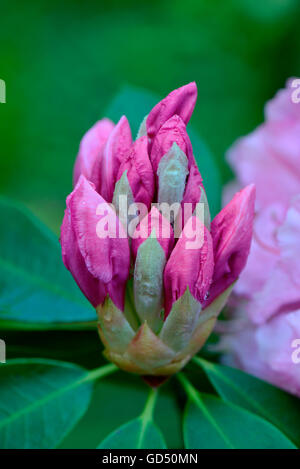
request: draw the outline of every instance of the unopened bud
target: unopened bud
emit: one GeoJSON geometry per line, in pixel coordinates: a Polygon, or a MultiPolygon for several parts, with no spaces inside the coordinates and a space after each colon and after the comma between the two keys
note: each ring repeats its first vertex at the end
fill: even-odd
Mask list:
{"type": "Polygon", "coordinates": [[[163,202],[171,205],[175,203],[181,203],[184,193],[186,183],[186,179],[189,172],[188,169],[188,160],[185,154],[175,142],[174,142],[169,151],[162,157],[158,167],[157,175],[159,180],[158,183],[159,186],[158,191],[158,204],[163,202]]]}
{"type": "Polygon", "coordinates": [[[163,306],[163,273],[166,262],[165,252],[156,238],[155,229],[148,238],[140,246],[137,253],[134,272],[134,294],[136,309],[142,322],[146,321],[151,328],[156,331],[162,323],[161,313],[163,306]]]}
{"type": "Polygon", "coordinates": [[[148,116],[147,114],[142,121],[139,128],[136,139],[147,135],[147,128],[146,123],[148,116]]]}
{"type": "Polygon", "coordinates": [[[200,220],[206,227],[209,231],[210,229],[211,219],[208,201],[207,198],[205,191],[202,186],[201,188],[200,186],[201,194],[200,199],[198,204],[196,206],[194,211],[194,215],[198,217],[200,220]]]}

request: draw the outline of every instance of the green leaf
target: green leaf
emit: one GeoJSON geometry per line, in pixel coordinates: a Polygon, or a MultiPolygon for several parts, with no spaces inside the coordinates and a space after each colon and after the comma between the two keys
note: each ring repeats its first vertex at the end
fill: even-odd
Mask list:
{"type": "MultiPolygon", "coordinates": [[[[104,380],[95,383],[95,388],[90,406],[87,412],[77,425],[61,444],[59,448],[72,449],[80,448],[87,449],[97,448],[98,444],[117,428],[137,417],[140,415],[148,395],[149,388],[139,376],[119,371],[109,376],[104,380]],[[120,388],[122,391],[122,397],[120,400],[120,388]],[[105,402],[105,405],[99,405],[99,402],[105,402]]],[[[172,379],[160,388],[154,413],[154,419],[164,435],[166,442],[167,448],[183,448],[182,429],[182,410],[180,406],[176,395],[174,391],[174,386],[178,384],[172,379]]]]}
{"type": "Polygon", "coordinates": [[[107,365],[99,369],[88,372],[82,368],[69,363],[42,359],[20,359],[10,361],[0,367],[0,400],[1,404],[0,415],[0,448],[5,449],[53,448],[57,446],[87,410],[92,395],[92,380],[102,377],[116,369],[115,365],[107,365]]]}
{"type": "Polygon", "coordinates": [[[157,426],[151,421],[146,422],[140,417],[139,417],[121,426],[106,438],[98,447],[98,449],[165,449],[167,448],[162,435],[157,426]]]}
{"type": "Polygon", "coordinates": [[[298,446],[300,446],[300,400],[293,396],[265,382],[234,368],[214,364],[202,359],[195,357],[193,361],[202,367],[216,390],[223,400],[227,401],[254,412],[259,415],[268,420],[275,425],[283,432],[298,446]]]}
{"type": "Polygon", "coordinates": [[[254,415],[240,408],[224,402],[215,396],[203,394],[199,396],[199,402],[189,402],[186,409],[184,419],[184,434],[185,444],[187,449],[291,449],[296,448],[283,434],[269,423],[254,415]]]}
{"type": "Polygon", "coordinates": [[[78,323],[92,321],[96,318],[94,310],[83,296],[70,274],[63,265],[60,246],[56,237],[28,211],[12,201],[0,198],[0,209],[1,213],[0,228],[0,326],[8,328],[45,328],[62,327],[71,323],[78,323]]]}
{"type": "Polygon", "coordinates": [[[151,389],[148,396],[144,410],[140,416],[123,425],[105,438],[103,442],[98,447],[98,449],[166,449],[166,444],[160,431],[153,421],[153,412],[159,390],[151,389]]]}
{"type": "MultiPolygon", "coordinates": [[[[134,139],[143,119],[150,111],[161,99],[159,96],[142,89],[129,86],[125,86],[114,99],[108,109],[106,114],[114,121],[118,121],[123,114],[127,115],[133,134],[134,139]]],[[[220,174],[217,164],[210,151],[194,129],[189,125],[187,130],[192,142],[194,154],[200,171],[202,175],[207,195],[211,213],[214,216],[220,208],[222,186],[220,174]]]]}
{"type": "Polygon", "coordinates": [[[207,394],[200,394],[195,389],[182,374],[179,378],[182,383],[189,397],[189,400],[185,412],[183,425],[185,446],[188,449],[295,449],[294,444],[274,426],[261,418],[237,406],[223,401],[219,398],[215,396],[207,394]]]}

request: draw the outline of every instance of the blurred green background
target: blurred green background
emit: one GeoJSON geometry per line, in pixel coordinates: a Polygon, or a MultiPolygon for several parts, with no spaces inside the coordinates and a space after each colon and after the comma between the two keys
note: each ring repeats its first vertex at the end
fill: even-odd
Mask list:
{"type": "MultiPolygon", "coordinates": [[[[106,110],[116,94],[126,85],[147,89],[163,97],[173,89],[193,80],[197,81],[199,98],[192,120],[193,125],[213,153],[224,183],[232,176],[224,158],[225,151],[238,137],[249,132],[263,120],[263,105],[290,76],[300,76],[300,0],[154,0],[147,2],[132,0],[89,1],[72,0],[0,1],[1,20],[0,37],[0,78],[5,80],[7,88],[7,104],[0,104],[0,193],[24,202],[58,234],[67,195],[71,190],[73,164],[82,135],[94,122],[105,115],[106,110]]],[[[89,412],[63,443],[63,447],[94,447],[109,431],[141,411],[148,389],[138,378],[127,375],[127,384],[117,376],[99,383],[89,412]],[[108,394],[114,396],[114,408],[104,405],[108,394]]],[[[8,338],[10,356],[20,356],[20,346],[27,357],[39,355],[83,362],[90,367],[99,365],[101,358],[99,341],[96,333],[83,333],[85,341],[76,334],[42,335],[39,331],[34,337],[20,332],[14,345],[12,337],[8,338]],[[41,353],[37,348],[37,336],[44,345],[41,353]],[[66,343],[69,355],[63,356],[66,343]],[[91,355],[97,361],[91,364],[91,355]]],[[[163,389],[158,405],[157,422],[166,433],[170,447],[180,447],[182,437],[180,427],[180,405],[170,390],[171,385],[163,389]]]]}
{"type": "Polygon", "coordinates": [[[7,82],[7,103],[0,105],[1,158],[0,163],[0,193],[13,197],[26,203],[57,232],[63,211],[65,198],[71,189],[72,168],[81,136],[97,119],[101,118],[114,95],[126,84],[142,87],[163,96],[173,89],[192,80],[197,81],[199,98],[192,122],[214,154],[224,182],[231,176],[224,160],[224,152],[237,137],[248,132],[262,120],[263,105],[291,75],[300,75],[300,39],[299,34],[300,4],[299,0],[155,0],[144,2],[131,0],[89,1],[5,1],[1,0],[0,57],[0,77],[7,82]]]}

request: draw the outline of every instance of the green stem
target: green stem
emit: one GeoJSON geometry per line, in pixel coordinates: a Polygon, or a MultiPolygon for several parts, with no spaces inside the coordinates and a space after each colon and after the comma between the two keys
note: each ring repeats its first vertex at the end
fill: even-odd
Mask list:
{"type": "Polygon", "coordinates": [[[116,365],[112,364],[108,364],[95,369],[90,371],[86,375],[83,379],[82,382],[91,381],[102,378],[111,374],[119,370],[119,369],[116,365]]]}
{"type": "Polygon", "coordinates": [[[158,393],[157,389],[153,389],[153,387],[150,391],[141,417],[146,421],[148,422],[152,420],[153,416],[153,413],[157,398],[158,394],[158,393]]]}
{"type": "Polygon", "coordinates": [[[194,356],[191,361],[192,361],[202,368],[205,364],[206,367],[209,367],[210,363],[210,362],[207,361],[202,358],[195,356],[194,356]]]}
{"type": "Polygon", "coordinates": [[[186,377],[183,373],[179,373],[176,375],[183,387],[186,393],[190,400],[194,402],[195,406],[196,404],[202,412],[205,417],[215,429],[220,436],[226,443],[228,447],[234,449],[234,447],[231,442],[224,433],[209,411],[206,407],[202,399],[200,394],[194,387],[186,377]]]}
{"type": "Polygon", "coordinates": [[[200,396],[199,395],[197,391],[191,383],[186,377],[183,373],[178,373],[176,376],[180,382],[184,389],[188,397],[195,402],[199,403],[199,401],[201,402],[200,396]]]}
{"type": "Polygon", "coordinates": [[[146,431],[148,425],[153,419],[153,413],[158,394],[157,388],[156,390],[152,388],[149,393],[144,409],[140,417],[140,418],[142,422],[142,426],[138,441],[137,448],[138,449],[144,448],[143,447],[143,442],[146,431]]]}

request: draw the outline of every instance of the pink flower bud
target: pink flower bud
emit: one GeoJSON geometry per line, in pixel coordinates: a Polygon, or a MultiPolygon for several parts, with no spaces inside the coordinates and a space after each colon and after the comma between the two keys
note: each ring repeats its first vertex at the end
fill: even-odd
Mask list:
{"type": "Polygon", "coordinates": [[[207,304],[211,302],[231,285],[239,276],[246,263],[249,254],[252,237],[252,232],[254,215],[255,193],[255,185],[250,185],[236,194],[230,203],[225,206],[221,211],[213,220],[211,224],[211,233],[213,241],[214,249],[215,267],[211,289],[207,304]]]}
{"type": "Polygon", "coordinates": [[[163,124],[175,114],[181,117],[185,124],[187,124],[191,116],[195,106],[197,97],[197,87],[195,81],[173,91],[165,98],[156,105],[149,114],[146,122],[148,135],[151,140],[154,137],[163,124]]]}
{"type": "Polygon", "coordinates": [[[178,115],[174,115],[167,121],[164,124],[158,131],[154,140],[151,152],[151,163],[152,163],[154,172],[157,172],[158,167],[162,157],[169,152],[169,151],[175,142],[187,157],[189,163],[188,166],[189,168],[196,163],[193,156],[192,146],[186,130],[185,124],[182,120],[178,115]]]}
{"type": "Polygon", "coordinates": [[[165,253],[166,259],[168,259],[173,247],[174,243],[174,235],[172,227],[167,219],[159,212],[155,206],[153,206],[150,212],[142,219],[135,232],[133,237],[131,246],[134,259],[136,258],[137,252],[141,244],[155,231],[155,236],[157,240],[163,249],[165,253]]]}
{"type": "Polygon", "coordinates": [[[117,177],[120,166],[129,150],[132,144],[132,140],[130,127],[127,118],[123,116],[110,134],[104,146],[102,156],[95,163],[92,174],[92,180],[95,184],[97,190],[107,202],[111,202],[113,197],[114,190],[117,177]]]}
{"type": "Polygon", "coordinates": [[[250,186],[235,196],[233,200],[211,223],[208,202],[200,173],[194,159],[192,146],[186,128],[196,101],[197,89],[194,82],[172,92],[152,109],[141,125],[136,140],[132,142],[129,124],[124,115],[115,127],[105,119],[92,128],[82,141],[74,172],[74,179],[78,181],[74,190],[67,199],[67,208],[61,230],[62,259],[83,292],[96,308],[99,320],[99,333],[105,348],[104,355],[124,370],[150,376],[167,376],[179,371],[203,345],[214,327],[217,317],[227,300],[234,282],[245,264],[249,252],[254,208],[254,188],[250,186]]]}
{"type": "Polygon", "coordinates": [[[118,174],[118,181],[126,170],[127,172],[127,176],[134,198],[135,202],[143,203],[149,208],[154,196],[155,186],[152,166],[149,159],[147,145],[147,137],[144,136],[135,141],[126,157],[121,164],[118,174]]]}
{"type": "Polygon", "coordinates": [[[191,217],[184,228],[182,236],[178,241],[174,249],[166,266],[164,276],[165,298],[165,316],[168,316],[173,303],[183,295],[188,287],[193,297],[202,304],[205,300],[211,284],[214,268],[214,259],[212,239],[210,233],[197,217],[191,217]]]}
{"type": "Polygon", "coordinates": [[[67,198],[67,208],[62,226],[60,239],[62,247],[63,259],[66,267],[70,270],[79,286],[94,306],[97,306],[103,302],[107,294],[109,295],[119,309],[124,309],[124,299],[125,287],[129,272],[130,257],[128,240],[125,236],[121,237],[99,236],[98,225],[101,219],[98,213],[107,214],[109,228],[119,233],[122,229],[114,211],[94,189],[84,176],[81,176],[73,192],[67,198]]]}
{"type": "Polygon", "coordinates": [[[85,134],[81,141],[79,151],[74,167],[73,178],[73,185],[75,186],[81,174],[82,174],[89,180],[91,180],[92,173],[94,165],[101,157],[104,146],[108,138],[114,127],[114,124],[110,120],[105,118],[99,121],[90,129],[85,134]]]}

